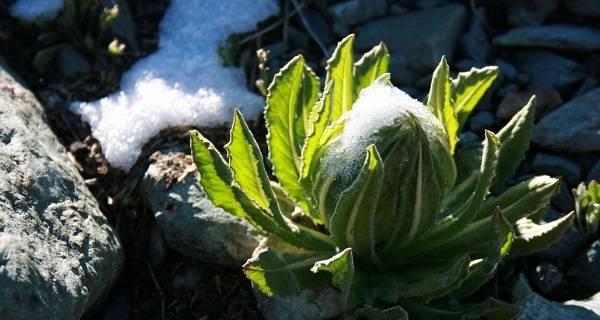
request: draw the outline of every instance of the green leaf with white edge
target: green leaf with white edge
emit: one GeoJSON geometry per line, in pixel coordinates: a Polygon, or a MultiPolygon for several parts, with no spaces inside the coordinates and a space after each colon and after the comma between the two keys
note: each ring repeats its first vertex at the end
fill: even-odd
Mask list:
{"type": "Polygon", "coordinates": [[[351,247],[347,248],[328,259],[316,262],[311,269],[312,273],[317,273],[320,271],[325,271],[331,273],[332,277],[332,283],[342,292],[341,302],[342,308],[346,309],[348,305],[351,292],[354,275],[354,261],[351,247]]]}
{"type": "Polygon", "coordinates": [[[368,276],[370,281],[369,284],[374,296],[379,300],[388,303],[395,303],[401,298],[413,298],[426,303],[434,299],[445,295],[459,286],[467,278],[470,261],[468,255],[459,255],[454,257],[435,260],[433,258],[421,264],[415,264],[394,273],[372,273],[368,276]]]}
{"type": "Polygon", "coordinates": [[[254,138],[241,113],[236,108],[232,127],[230,133],[230,141],[225,147],[228,153],[229,159],[229,165],[233,173],[233,177],[235,181],[246,194],[257,204],[262,208],[270,212],[276,222],[284,229],[290,229],[283,217],[277,200],[271,188],[270,182],[264,167],[264,163],[262,154],[254,138]]]}
{"type": "Polygon", "coordinates": [[[459,124],[459,128],[458,132],[460,132],[469,115],[494,82],[498,75],[498,67],[494,66],[489,66],[480,69],[474,68],[466,72],[460,72],[456,78],[452,80],[451,90],[451,94],[454,105],[454,110],[459,124]]]}
{"type": "Polygon", "coordinates": [[[260,290],[265,294],[269,296],[276,295],[280,297],[288,297],[300,294],[303,290],[322,287],[328,284],[331,278],[329,274],[324,273],[320,274],[315,274],[309,270],[316,262],[327,258],[334,254],[334,252],[316,252],[304,250],[288,245],[281,241],[275,238],[267,238],[261,242],[259,246],[255,249],[253,256],[244,264],[243,271],[248,279],[255,283],[260,290]]]}
{"type": "Polygon", "coordinates": [[[300,157],[301,149],[304,142],[304,136],[299,135],[299,132],[304,132],[305,128],[299,129],[298,126],[304,126],[306,116],[313,105],[307,105],[316,101],[317,93],[315,89],[315,77],[305,66],[303,56],[296,56],[278,73],[274,77],[273,81],[268,89],[267,104],[265,111],[266,126],[268,131],[267,142],[269,149],[269,157],[273,166],[273,172],[289,196],[296,201],[303,210],[311,212],[309,202],[299,181],[302,161],[300,157]],[[308,92],[315,97],[307,97],[308,92]]]}
{"type": "Polygon", "coordinates": [[[325,86],[323,93],[315,105],[309,117],[309,124],[307,134],[302,152],[301,179],[307,179],[312,168],[312,164],[319,149],[324,143],[322,139],[324,133],[329,125],[329,117],[331,106],[333,102],[333,92],[331,89],[334,82],[328,82],[325,86]]]}
{"type": "Polygon", "coordinates": [[[353,183],[345,190],[340,195],[330,222],[330,230],[333,237],[339,247],[351,247],[356,254],[366,260],[361,262],[371,265],[381,267],[381,262],[375,251],[375,233],[376,211],[377,204],[383,185],[383,162],[375,145],[370,145],[366,151],[366,157],[361,169],[353,183]]]}
{"type": "Polygon", "coordinates": [[[481,205],[484,201],[487,195],[496,170],[499,142],[496,136],[491,131],[485,131],[486,136],[482,153],[482,157],[477,184],[470,198],[465,202],[463,206],[434,226],[424,234],[421,241],[415,241],[404,253],[405,256],[413,256],[424,252],[440,245],[448,239],[448,235],[458,234],[467,227],[475,218],[481,205]]]}
{"type": "Polygon", "coordinates": [[[501,147],[499,151],[499,162],[495,179],[494,184],[497,187],[504,183],[507,179],[515,173],[520,163],[525,159],[526,153],[529,147],[530,136],[534,126],[535,104],[535,96],[532,96],[528,103],[516,114],[512,118],[498,133],[497,135],[501,143],[501,147]]]}
{"type": "Polygon", "coordinates": [[[511,224],[503,217],[498,207],[492,218],[492,229],[490,233],[488,242],[487,255],[483,258],[477,261],[472,262],[470,268],[468,276],[458,289],[453,291],[450,295],[454,298],[460,299],[468,296],[476,291],[492,277],[500,260],[508,254],[514,237],[511,224]]]}
{"type": "Polygon", "coordinates": [[[408,320],[409,316],[407,312],[400,306],[395,306],[390,308],[384,309],[378,309],[368,305],[365,305],[355,311],[351,319],[357,319],[380,320],[408,320]]]}
{"type": "Polygon", "coordinates": [[[350,34],[339,42],[332,56],[327,62],[326,70],[327,74],[325,83],[333,82],[332,92],[333,96],[333,102],[330,106],[329,121],[334,122],[346,112],[350,110],[354,101],[354,84],[353,73],[354,69],[353,56],[353,50],[354,34],[350,34]]]}
{"type": "Polygon", "coordinates": [[[193,160],[200,174],[200,183],[209,198],[215,206],[222,208],[232,214],[239,217],[247,217],[245,210],[236,198],[236,196],[231,186],[233,182],[233,174],[225,161],[212,143],[197,131],[191,131],[191,147],[193,160]]]}
{"type": "Polygon", "coordinates": [[[383,42],[380,43],[362,56],[361,59],[354,64],[354,101],[357,98],[361,90],[367,87],[380,76],[388,72],[390,57],[387,48],[383,42]]]}
{"type": "Polygon", "coordinates": [[[539,176],[520,183],[512,187],[496,198],[491,198],[487,199],[479,210],[475,221],[459,234],[428,254],[447,255],[467,251],[482,254],[486,254],[486,236],[492,225],[492,216],[494,211],[499,207],[504,217],[512,225],[521,218],[533,216],[548,209],[551,198],[558,192],[559,186],[559,180],[548,176],[539,176]]]}
{"type": "Polygon", "coordinates": [[[545,224],[538,224],[527,218],[520,219],[516,223],[516,231],[517,235],[515,239],[511,253],[513,255],[526,255],[543,250],[547,248],[560,239],[560,238],[572,225],[575,216],[573,212],[571,212],[563,217],[545,224]]]}
{"type": "Polygon", "coordinates": [[[446,59],[443,55],[440,62],[433,74],[431,85],[427,101],[427,105],[440,121],[443,125],[448,136],[449,145],[451,153],[454,153],[455,146],[458,141],[458,133],[459,125],[451,99],[451,82],[449,74],[449,68],[446,59]]]}

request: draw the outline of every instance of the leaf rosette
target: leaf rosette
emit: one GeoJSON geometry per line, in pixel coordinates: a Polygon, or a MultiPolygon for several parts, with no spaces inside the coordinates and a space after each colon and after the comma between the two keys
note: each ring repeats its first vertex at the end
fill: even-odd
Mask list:
{"type": "Polygon", "coordinates": [[[558,188],[558,180],[547,176],[536,177],[512,186],[501,188],[514,173],[528,148],[535,106],[534,97],[497,134],[487,131],[482,144],[460,145],[458,137],[466,119],[497,77],[497,67],[476,68],[452,78],[444,57],[434,72],[429,94],[423,104],[392,85],[388,74],[389,54],[381,43],[354,63],[352,45],[355,36],[351,35],[341,41],[327,64],[325,84],[321,94],[319,80],[301,56],[294,57],[275,77],[268,90],[265,114],[270,162],[274,178],[268,175],[259,147],[240,113],[236,111],[225,158],[197,130],[191,133],[192,155],[200,173],[200,184],[215,205],[249,221],[268,236],[243,267],[246,276],[265,294],[285,297],[328,285],[338,288],[345,317],[376,319],[456,319],[482,317],[490,319],[512,319],[518,314],[518,308],[494,298],[465,301],[493,276],[500,260],[509,255],[528,254],[545,248],[557,240],[573,221],[573,213],[547,224],[537,223],[558,188]]]}

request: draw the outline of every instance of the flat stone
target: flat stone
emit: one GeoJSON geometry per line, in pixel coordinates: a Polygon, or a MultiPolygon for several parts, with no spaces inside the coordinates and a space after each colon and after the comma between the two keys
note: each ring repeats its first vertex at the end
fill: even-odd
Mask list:
{"type": "Polygon", "coordinates": [[[143,191],[166,242],[169,247],[197,260],[225,265],[239,268],[251,255],[261,238],[257,231],[246,221],[214,206],[208,198],[198,183],[198,175],[190,155],[179,152],[157,152],[152,157],[154,161],[147,169],[143,182],[143,191]]]}
{"type": "Polygon", "coordinates": [[[387,9],[387,4],[386,0],[349,0],[334,4],[329,7],[329,11],[335,20],[350,26],[366,22],[376,17],[384,15],[387,9]]]}
{"type": "Polygon", "coordinates": [[[540,119],[544,115],[550,112],[563,103],[561,96],[558,90],[552,87],[538,87],[531,91],[511,92],[507,92],[501,101],[496,111],[496,117],[504,121],[510,120],[520,109],[524,107],[532,96],[536,94],[536,111],[535,115],[536,119],[540,119]]]}
{"type": "Polygon", "coordinates": [[[569,11],[574,14],[580,16],[592,17],[596,17],[596,18],[600,17],[600,6],[597,0],[563,0],[563,3],[565,3],[568,10],[569,11]]]}
{"type": "Polygon", "coordinates": [[[524,51],[518,55],[518,68],[521,72],[525,72],[529,74],[531,83],[535,86],[551,86],[557,88],[561,88],[585,78],[586,74],[582,66],[572,60],[545,50],[524,51]]]}
{"type": "Polygon", "coordinates": [[[566,159],[560,157],[538,152],[535,157],[532,164],[532,170],[539,174],[545,174],[558,177],[561,177],[567,181],[570,185],[575,185],[579,182],[581,175],[581,170],[577,164],[566,159]]]}
{"type": "Polygon", "coordinates": [[[550,150],[577,153],[596,151],[600,151],[600,88],[596,88],[577,98],[565,104],[544,117],[541,121],[536,124],[532,136],[532,141],[550,150]]]}
{"type": "MultiPolygon", "coordinates": [[[[382,41],[386,43],[392,56],[392,61],[398,56],[406,61],[405,66],[409,69],[430,73],[439,62],[442,55],[446,55],[450,61],[466,16],[465,8],[461,5],[448,5],[446,6],[410,12],[399,16],[388,17],[370,22],[356,29],[357,36],[356,44],[359,49],[367,50],[382,41]]],[[[391,73],[398,76],[400,73],[391,73]]]]}
{"type": "Polygon", "coordinates": [[[596,240],[591,246],[577,257],[567,272],[568,278],[580,287],[584,288],[593,293],[600,291],[600,277],[598,277],[598,272],[600,269],[600,240],[596,240]]]}
{"type": "Polygon", "coordinates": [[[495,38],[493,41],[496,45],[503,46],[534,47],[540,47],[553,49],[583,51],[587,51],[600,50],[600,30],[581,26],[565,25],[551,25],[547,26],[534,26],[517,28],[513,29],[506,33],[495,38]]]}
{"type": "Polygon", "coordinates": [[[103,299],[119,274],[123,261],[123,253],[116,234],[101,211],[95,198],[87,188],[80,174],[69,159],[65,150],[46,122],[43,109],[32,93],[19,83],[0,65],[0,314],[2,319],[80,319],[89,308],[103,299]]]}

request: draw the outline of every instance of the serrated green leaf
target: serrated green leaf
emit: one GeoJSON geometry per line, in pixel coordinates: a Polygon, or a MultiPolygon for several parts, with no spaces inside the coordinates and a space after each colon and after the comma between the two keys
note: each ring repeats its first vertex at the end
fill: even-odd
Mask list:
{"type": "MultiPolygon", "coordinates": [[[[462,128],[468,117],[477,104],[494,82],[498,75],[498,68],[494,66],[489,66],[480,69],[474,68],[467,72],[460,72],[456,78],[452,80],[452,85],[451,89],[454,106],[454,110],[459,124],[459,129],[462,128]]],[[[457,130],[461,133],[461,129],[457,130]]]]}
{"type": "Polygon", "coordinates": [[[312,266],[311,271],[316,274],[320,271],[325,271],[331,273],[333,285],[334,285],[342,292],[341,303],[343,309],[346,309],[348,305],[354,276],[354,261],[351,247],[347,248],[332,257],[325,260],[318,261],[312,266]]]}
{"type": "Polygon", "coordinates": [[[451,153],[453,153],[458,139],[458,133],[459,125],[451,99],[451,82],[449,74],[449,67],[444,56],[442,56],[441,60],[433,74],[431,85],[427,101],[427,105],[440,121],[443,125],[448,136],[449,145],[451,153]]]}
{"type": "Polygon", "coordinates": [[[241,113],[236,109],[234,113],[234,118],[230,134],[230,141],[225,147],[228,153],[229,159],[229,164],[235,181],[246,194],[256,203],[262,208],[270,212],[273,216],[276,222],[284,229],[289,229],[289,227],[283,218],[278,202],[271,188],[270,182],[265,169],[262,154],[254,138],[241,113]]]}
{"type": "Polygon", "coordinates": [[[383,74],[388,72],[390,57],[387,48],[383,42],[380,43],[362,56],[361,59],[354,64],[354,101],[357,98],[361,90],[367,87],[383,74]]]}
{"type": "Polygon", "coordinates": [[[526,153],[529,147],[530,135],[534,126],[535,102],[535,95],[528,102],[498,133],[498,137],[501,143],[501,147],[499,151],[499,160],[495,182],[495,186],[499,186],[504,183],[507,179],[515,173],[522,160],[525,159],[526,153]]]}
{"type": "Polygon", "coordinates": [[[547,248],[559,239],[572,225],[575,216],[573,212],[572,212],[567,215],[551,222],[544,224],[537,224],[533,221],[527,218],[520,219],[516,223],[516,230],[517,236],[515,239],[511,253],[513,255],[527,255],[547,248]]]}
{"type": "Polygon", "coordinates": [[[357,177],[350,187],[341,193],[330,222],[330,230],[333,237],[339,247],[351,247],[357,255],[366,259],[365,263],[377,266],[381,266],[381,262],[375,251],[375,236],[376,208],[383,184],[383,162],[374,144],[367,148],[367,155],[364,163],[357,177]]]}
{"type": "Polygon", "coordinates": [[[467,278],[470,261],[468,255],[459,255],[448,258],[438,259],[433,258],[425,263],[412,265],[398,272],[392,273],[373,273],[369,275],[369,284],[377,299],[389,303],[395,303],[401,298],[413,298],[426,303],[436,298],[441,297],[458,287],[467,278]]]}
{"type": "Polygon", "coordinates": [[[448,235],[454,235],[459,233],[466,229],[475,218],[481,205],[486,197],[493,179],[496,168],[499,143],[495,135],[491,131],[486,131],[486,137],[482,153],[482,158],[476,186],[470,198],[464,204],[464,205],[434,226],[424,234],[421,241],[416,241],[408,248],[403,252],[404,256],[413,256],[427,251],[440,245],[444,242],[448,240],[448,235]]]}
{"type": "Polygon", "coordinates": [[[600,185],[595,180],[591,180],[586,188],[585,182],[581,182],[576,189],[572,189],[573,196],[575,200],[575,208],[576,218],[575,220],[576,228],[585,235],[591,237],[597,234],[600,229],[600,185]]]}
{"type": "Polygon", "coordinates": [[[508,254],[514,237],[510,223],[504,218],[498,208],[494,214],[492,220],[492,229],[489,236],[487,254],[483,259],[471,264],[468,277],[464,281],[461,286],[452,292],[451,296],[455,298],[460,299],[468,296],[477,290],[488,281],[493,275],[500,260],[508,254]]]}
{"type": "Polygon", "coordinates": [[[350,34],[339,42],[332,56],[327,62],[327,74],[325,83],[333,82],[332,90],[333,98],[333,103],[330,105],[331,109],[329,113],[329,121],[336,121],[341,115],[350,110],[354,101],[354,86],[353,71],[354,67],[353,60],[353,50],[354,34],[350,34]]]}
{"type": "Polygon", "coordinates": [[[384,320],[408,320],[409,318],[408,313],[401,306],[397,306],[385,309],[378,309],[367,305],[358,309],[354,312],[353,319],[384,320]]]}
{"type": "Polygon", "coordinates": [[[282,297],[287,297],[300,294],[304,289],[317,288],[326,285],[330,280],[330,276],[324,273],[320,274],[315,274],[309,270],[316,262],[325,259],[334,253],[314,252],[299,249],[288,245],[276,239],[271,238],[263,241],[255,251],[253,255],[243,266],[243,271],[248,279],[254,282],[261,291],[269,296],[276,295],[282,297]]]}
{"type": "Polygon", "coordinates": [[[311,212],[310,199],[307,198],[299,181],[302,161],[300,155],[304,139],[305,127],[308,123],[308,114],[317,98],[318,81],[312,72],[306,67],[302,56],[296,56],[276,75],[268,89],[267,104],[265,111],[266,126],[268,131],[267,142],[269,149],[269,157],[273,166],[273,172],[289,196],[297,202],[301,208],[307,212],[311,212]]]}

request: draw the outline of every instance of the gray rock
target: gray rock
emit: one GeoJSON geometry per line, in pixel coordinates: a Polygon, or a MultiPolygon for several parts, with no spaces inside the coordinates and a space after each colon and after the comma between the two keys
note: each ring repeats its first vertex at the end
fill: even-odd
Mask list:
{"type": "MultiPolygon", "coordinates": [[[[356,43],[359,48],[364,50],[369,49],[380,41],[384,41],[390,50],[392,56],[391,61],[398,59],[405,60],[406,68],[422,72],[430,73],[439,62],[442,55],[446,55],[450,61],[456,44],[456,43],[466,15],[464,7],[460,5],[450,5],[441,7],[411,12],[400,16],[388,17],[370,22],[356,29],[357,36],[356,43]]],[[[399,70],[394,75],[400,75],[399,70]]]]}
{"type": "Polygon", "coordinates": [[[563,276],[559,269],[555,266],[549,263],[542,263],[535,267],[535,276],[533,282],[540,291],[544,294],[548,294],[552,292],[557,289],[563,280],[563,276]]]}
{"type": "Polygon", "coordinates": [[[17,82],[0,65],[0,298],[0,318],[7,319],[79,319],[93,305],[103,299],[118,275],[123,261],[123,255],[118,238],[99,208],[96,200],[87,188],[76,168],[70,161],[65,150],[45,121],[43,109],[32,93],[17,82]]]}
{"type": "Polygon", "coordinates": [[[502,120],[507,121],[513,117],[521,108],[526,105],[530,98],[534,95],[536,96],[536,109],[535,116],[537,120],[563,103],[562,98],[558,90],[552,87],[538,87],[533,90],[521,92],[507,92],[501,101],[496,111],[496,117],[502,120]]]}
{"type": "Polygon", "coordinates": [[[577,98],[565,104],[549,114],[536,124],[533,132],[532,139],[535,143],[551,150],[577,153],[593,151],[600,151],[600,88],[596,88],[577,98]]]}
{"type": "Polygon", "coordinates": [[[538,153],[535,157],[532,164],[532,168],[535,173],[546,174],[553,176],[561,177],[567,181],[570,185],[576,185],[579,181],[581,174],[581,170],[577,164],[563,158],[542,153],[538,153]]]}
{"type": "Polygon", "coordinates": [[[590,182],[592,180],[596,180],[594,181],[600,182],[600,161],[599,161],[591,168],[586,177],[586,182],[590,182]]]}
{"type": "Polygon", "coordinates": [[[550,301],[539,295],[531,291],[522,302],[522,311],[517,320],[598,320],[598,314],[582,306],[572,305],[562,305],[562,304],[550,301]]]}
{"type": "Polygon", "coordinates": [[[515,28],[506,33],[495,38],[493,42],[497,45],[504,46],[537,47],[565,50],[585,51],[600,50],[600,31],[596,29],[579,26],[565,25],[554,25],[550,26],[538,26],[515,28]]]}
{"type": "Polygon", "coordinates": [[[158,152],[153,155],[153,162],[146,171],[143,183],[143,191],[168,246],[190,257],[200,260],[230,266],[239,267],[250,257],[261,237],[249,223],[213,205],[197,182],[198,177],[190,156],[180,152],[162,153],[158,152]]]}
{"type": "Polygon", "coordinates": [[[590,77],[585,79],[577,90],[572,96],[573,98],[578,97],[597,87],[599,83],[597,79],[593,78],[590,77]]]}
{"type": "Polygon", "coordinates": [[[59,51],[58,56],[58,66],[61,74],[66,78],[72,79],[84,74],[88,73],[91,69],[90,63],[87,60],[81,53],[71,46],[69,45],[64,47],[59,51]]]}
{"type": "Polygon", "coordinates": [[[591,292],[600,292],[600,277],[598,277],[598,272],[600,269],[600,240],[596,240],[591,246],[577,257],[567,272],[568,278],[579,286],[588,290],[591,292]]]}
{"type": "Polygon", "coordinates": [[[329,7],[329,11],[335,20],[343,23],[347,25],[354,25],[366,22],[376,17],[384,15],[387,9],[387,4],[386,0],[348,0],[334,4],[329,7]]]}
{"type": "Polygon", "coordinates": [[[596,18],[600,17],[600,6],[597,0],[563,0],[563,3],[565,3],[568,10],[572,13],[576,15],[591,17],[596,17],[596,18]]]}
{"type": "Polygon", "coordinates": [[[522,26],[539,25],[551,14],[558,8],[560,0],[511,0],[505,2],[507,6],[508,23],[513,26],[522,26]]]}
{"type": "Polygon", "coordinates": [[[518,73],[518,70],[513,65],[506,61],[501,59],[495,60],[495,64],[499,67],[500,71],[500,74],[504,77],[509,80],[513,80],[517,77],[518,73]]]}
{"type": "Polygon", "coordinates": [[[561,88],[585,78],[584,68],[574,61],[545,50],[535,50],[533,51],[527,51],[523,52],[518,55],[518,69],[529,74],[531,83],[535,86],[549,86],[561,88]]]}
{"type": "Polygon", "coordinates": [[[258,302],[258,307],[266,320],[305,320],[309,319],[313,320],[330,319],[339,316],[341,312],[339,291],[330,287],[326,287],[318,290],[305,290],[298,296],[294,296],[286,298],[276,297],[278,296],[268,297],[257,290],[253,290],[258,302]]]}
{"type": "Polygon", "coordinates": [[[469,123],[471,130],[476,131],[481,131],[485,129],[490,129],[494,124],[494,116],[492,113],[485,111],[481,111],[483,112],[479,112],[473,116],[469,119],[469,123]]]}
{"type": "Polygon", "coordinates": [[[585,300],[571,300],[567,301],[563,304],[568,305],[583,307],[592,311],[594,311],[600,318],[600,292],[598,293],[597,293],[591,297],[585,300]]]}
{"type": "Polygon", "coordinates": [[[463,34],[461,41],[461,48],[464,54],[469,58],[479,62],[486,62],[491,54],[491,46],[486,32],[484,28],[484,23],[476,15],[471,18],[471,22],[466,33],[463,34]]]}

